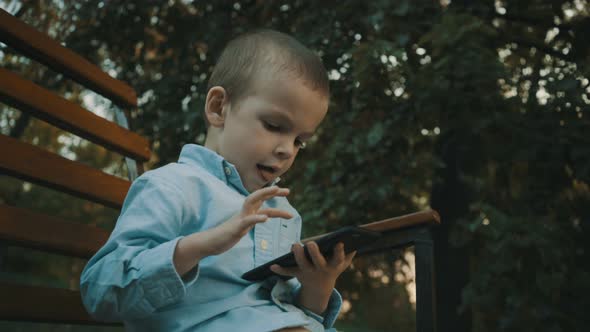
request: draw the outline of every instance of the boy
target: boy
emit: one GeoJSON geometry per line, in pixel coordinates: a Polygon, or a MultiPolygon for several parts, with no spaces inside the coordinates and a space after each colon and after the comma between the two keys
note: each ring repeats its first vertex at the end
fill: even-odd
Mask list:
{"type": "Polygon", "coordinates": [[[341,299],[334,287],[336,279],[351,263],[354,253],[345,255],[341,243],[328,261],[323,257],[315,243],[308,244],[311,260],[307,259],[300,244],[301,217],[285,198],[290,190],[275,186],[280,176],[290,168],[298,152],[311,137],[327,112],[329,90],[326,72],[318,57],[291,37],[275,31],[263,30],[241,36],[229,43],[222,54],[210,78],[205,106],[205,117],[208,127],[205,147],[190,144],[183,147],[179,161],[146,173],[135,181],[129,191],[116,226],[108,241],[87,264],[81,276],[81,290],[85,306],[92,315],[103,320],[123,320],[128,331],[323,331],[332,327],[340,308],[341,299]],[[243,273],[291,250],[295,253],[298,266],[294,268],[271,267],[277,274],[296,277],[286,281],[276,277],[254,283],[241,279],[243,273]]]}

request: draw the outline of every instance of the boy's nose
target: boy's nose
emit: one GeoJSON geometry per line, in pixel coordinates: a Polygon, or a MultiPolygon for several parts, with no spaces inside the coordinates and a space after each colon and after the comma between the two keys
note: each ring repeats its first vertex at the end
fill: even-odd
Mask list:
{"type": "Polygon", "coordinates": [[[283,159],[287,159],[292,158],[295,152],[295,148],[294,144],[290,143],[282,143],[277,145],[275,149],[275,153],[279,158],[283,159]]]}

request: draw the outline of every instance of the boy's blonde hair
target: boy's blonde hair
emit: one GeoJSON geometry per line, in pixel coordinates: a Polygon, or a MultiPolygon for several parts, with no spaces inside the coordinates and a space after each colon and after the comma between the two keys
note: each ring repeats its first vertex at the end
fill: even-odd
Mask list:
{"type": "Polygon", "coordinates": [[[230,102],[236,103],[249,92],[257,75],[265,71],[275,74],[289,74],[294,79],[302,79],[306,85],[313,90],[329,96],[329,80],[324,65],[318,56],[291,36],[274,30],[260,29],[239,36],[228,43],[221,55],[208,82],[207,91],[215,86],[221,86],[226,90],[230,102]]]}

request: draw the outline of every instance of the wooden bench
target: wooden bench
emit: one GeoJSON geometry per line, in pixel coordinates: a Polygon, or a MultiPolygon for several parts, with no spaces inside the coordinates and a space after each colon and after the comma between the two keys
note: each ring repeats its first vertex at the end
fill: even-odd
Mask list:
{"type": "MultiPolygon", "coordinates": [[[[148,140],[73,103],[22,77],[0,67],[0,101],[71,133],[135,160],[129,164],[129,174],[142,173],[142,163],[149,160],[151,153],[148,140]]],[[[0,173],[41,185],[114,208],[120,209],[131,182],[55,154],[5,135],[0,135],[0,173]]],[[[0,40],[23,55],[35,60],[104,96],[126,111],[138,106],[136,93],[130,86],[109,76],[99,68],[47,36],[0,9],[0,40]]],[[[69,256],[89,259],[106,241],[110,233],[100,228],[45,215],[15,207],[0,204],[0,239],[6,243],[69,256]]],[[[0,283],[0,319],[64,323],[96,323],[86,312],[82,305],[78,291],[16,284],[0,283]]]]}
{"type": "MultiPolygon", "coordinates": [[[[121,207],[132,180],[143,171],[142,163],[150,158],[149,144],[146,139],[126,129],[126,118],[120,115],[120,125],[108,121],[6,69],[0,68],[0,101],[60,128],[128,157],[129,180],[124,180],[10,137],[0,134],[0,174],[11,176],[60,191],[117,209],[121,207]]],[[[137,107],[136,93],[130,86],[111,77],[83,58],[47,36],[0,9],[0,40],[22,54],[39,62],[106,97],[125,110],[137,107]]],[[[109,232],[99,228],[7,205],[0,204],[0,242],[63,255],[88,259],[106,242],[109,232]]],[[[438,215],[433,209],[421,212],[363,225],[364,228],[383,232],[386,238],[360,254],[365,254],[409,246],[415,246],[417,289],[417,330],[423,332],[435,330],[432,239],[429,226],[441,222],[438,215]]],[[[89,316],[82,305],[79,292],[75,290],[43,287],[21,284],[0,282],[0,320],[85,324],[101,325],[89,316]]]]}

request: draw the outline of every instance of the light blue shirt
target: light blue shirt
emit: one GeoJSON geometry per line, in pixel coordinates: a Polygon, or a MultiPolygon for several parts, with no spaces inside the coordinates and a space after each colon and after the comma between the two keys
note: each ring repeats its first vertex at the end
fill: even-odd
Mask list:
{"type": "Polygon", "coordinates": [[[244,187],[235,167],[213,151],[197,145],[184,145],[178,162],[147,172],[134,181],[127,195],[116,225],[108,241],[89,261],[82,274],[80,288],[84,305],[90,314],[98,319],[108,321],[123,321],[128,331],[231,331],[256,332],[271,331],[285,327],[302,326],[314,332],[331,328],[338,315],[342,301],[338,291],[333,291],[326,311],[322,317],[295,305],[295,300],[301,284],[294,278],[287,281],[274,277],[261,282],[251,282],[240,278],[243,273],[289,251],[292,244],[300,241],[301,217],[283,196],[265,201],[263,206],[283,209],[296,217],[291,219],[273,218],[264,223],[258,224],[231,249],[219,255],[206,257],[182,279],[173,266],[173,253],[178,240],[185,236],[217,226],[240,211],[248,192],[244,187]]]}

